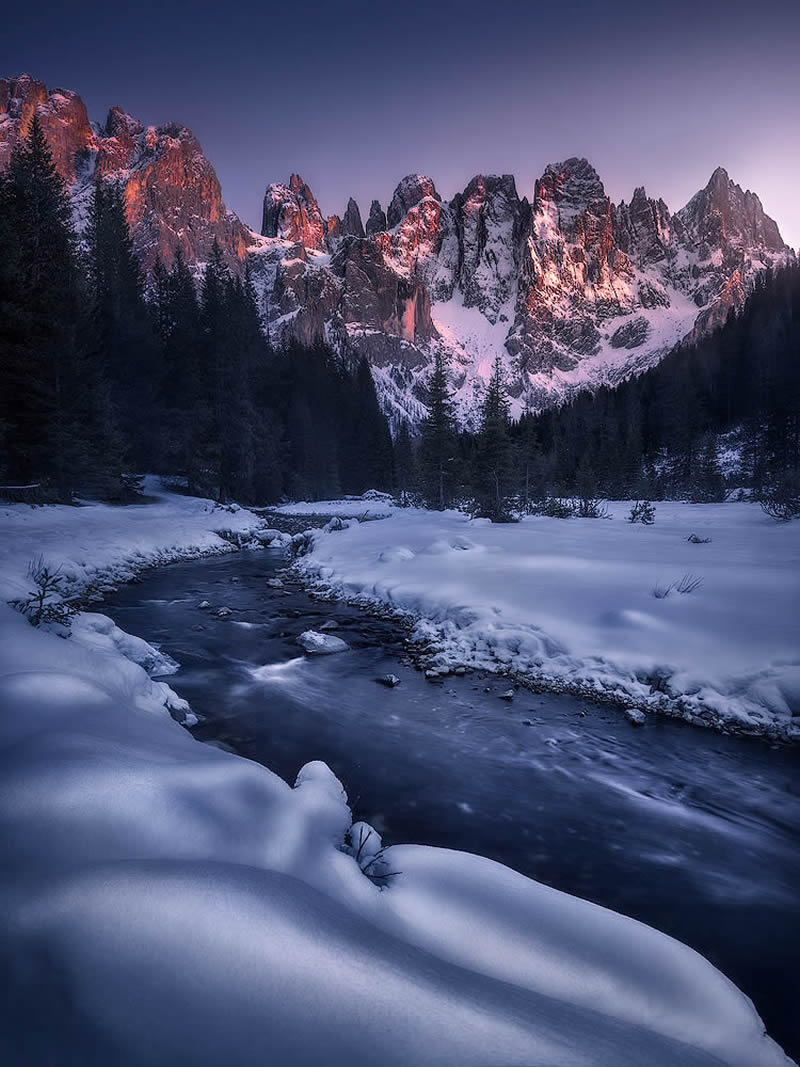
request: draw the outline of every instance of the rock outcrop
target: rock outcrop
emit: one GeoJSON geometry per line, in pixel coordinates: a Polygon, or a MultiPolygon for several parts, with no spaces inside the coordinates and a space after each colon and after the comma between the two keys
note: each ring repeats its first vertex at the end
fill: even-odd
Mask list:
{"type": "Polygon", "coordinates": [[[310,188],[298,174],[292,174],[288,185],[272,184],[268,186],[264,197],[262,235],[269,237],[277,237],[283,240],[300,243],[307,249],[320,250],[325,246],[326,229],[322,214],[310,188]]]}
{"type": "Polygon", "coordinates": [[[7,166],[14,147],[20,138],[26,136],[33,116],[37,114],[47,139],[58,171],[68,184],[74,181],[88,150],[95,145],[95,137],[83,101],[75,92],[62,89],[47,90],[46,85],[24,74],[14,79],[0,79],[0,170],[7,166]]]}
{"type": "Polygon", "coordinates": [[[367,237],[372,236],[387,229],[387,219],[378,200],[373,200],[371,204],[369,215],[365,230],[367,237]]]}
{"type": "Polygon", "coordinates": [[[223,204],[220,185],[214,170],[191,131],[182,126],[147,127],[118,107],[112,107],[104,127],[90,125],[82,99],[71,91],[47,88],[26,74],[12,80],[0,80],[0,170],[8,165],[15,144],[26,135],[34,113],[38,116],[58,170],[73,195],[79,228],[85,215],[85,205],[96,177],[120,181],[124,187],[126,210],[136,250],[145,269],[150,269],[158,257],[169,266],[179,249],[189,264],[201,264],[208,259],[214,240],[218,241],[231,266],[241,263],[255,237],[223,204]]]}

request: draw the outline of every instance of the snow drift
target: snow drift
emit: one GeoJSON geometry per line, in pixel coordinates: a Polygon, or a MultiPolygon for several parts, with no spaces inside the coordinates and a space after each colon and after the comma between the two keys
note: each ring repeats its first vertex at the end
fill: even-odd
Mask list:
{"type": "MultiPolygon", "coordinates": [[[[4,995],[0,1000],[0,1053],[6,1063],[40,1065],[258,1064],[297,1065],[516,1065],[617,1067],[621,1064],[775,1067],[789,1062],[768,1037],[749,1000],[699,955],[673,940],[631,920],[553,890],[478,856],[408,845],[382,854],[391,876],[372,880],[361,868],[350,840],[351,816],[344,790],[327,766],[315,761],[302,768],[293,787],[253,762],[194,741],[165,710],[165,686],[122,654],[142,651],[90,616],[78,641],[35,630],[11,607],[0,608],[0,901],[4,995]]],[[[116,509],[94,536],[84,508],[70,514],[40,509],[29,514],[69,561],[77,556],[75,530],[81,528],[82,569],[125,567],[134,527],[139,544],[164,547],[156,526],[190,504],[165,498],[152,509],[116,509]]],[[[7,589],[25,583],[11,562],[25,555],[7,549],[2,572],[7,589]]],[[[185,546],[214,543],[199,510],[185,546]]],[[[177,534],[167,540],[176,554],[182,549],[177,534]]]]}
{"type": "Polygon", "coordinates": [[[800,524],[775,524],[754,503],[697,504],[658,503],[655,526],[625,523],[630,504],[612,504],[613,520],[530,518],[516,525],[496,525],[455,512],[442,513],[396,509],[388,522],[347,522],[344,533],[315,533],[312,550],[295,564],[308,581],[327,593],[398,610],[416,619],[415,639],[431,648],[428,665],[437,670],[462,665],[509,671],[553,688],[574,691],[680,716],[695,723],[789,739],[800,739],[800,524]]]}

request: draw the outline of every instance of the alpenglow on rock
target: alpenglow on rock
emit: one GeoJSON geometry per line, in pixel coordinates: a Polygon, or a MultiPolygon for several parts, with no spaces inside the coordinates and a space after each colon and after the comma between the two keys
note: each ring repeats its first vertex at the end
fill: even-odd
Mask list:
{"type": "Polygon", "coordinates": [[[136,251],[146,271],[159,259],[169,267],[179,250],[188,264],[201,264],[209,258],[215,239],[232,267],[240,263],[257,238],[224,204],[217,175],[190,130],[177,124],[148,128],[117,106],[111,109],[104,125],[90,123],[81,97],[66,89],[50,89],[27,74],[13,79],[0,79],[0,170],[7,167],[15,144],[27,134],[34,113],[38,116],[59,172],[69,188],[75,204],[76,223],[80,229],[86,219],[86,208],[96,175],[124,185],[126,210],[136,251]]]}
{"type": "Polygon", "coordinates": [[[200,269],[217,240],[229,265],[237,271],[248,260],[272,344],[326,342],[347,360],[367,357],[387,413],[415,424],[424,416],[425,382],[437,350],[448,355],[459,414],[466,425],[474,422],[495,354],[503,361],[514,413],[559,402],[579,390],[615,383],[658,362],[676,343],[714,328],[742,304],[760,271],[796,260],[755,193],[742,190],[721,167],[683,209],[672,214],[665,202],[636,187],[629,202],[612,203],[595,168],[585,159],[573,158],[547,166],[527,199],[510,175],[477,175],[449,201],[442,199],[431,176],[410,173],[398,183],[385,212],[373,199],[365,225],[356,201],[350,198],[343,213],[325,217],[308,184],[298,175],[266,187],[261,234],[256,234],[225,208],[216,174],[189,130],[177,124],[147,128],[120,108],[112,108],[103,127],[90,122],[81,98],[69,90],[50,90],[27,75],[0,81],[0,169],[7,166],[14,146],[38,114],[58,168],[73,195],[77,224],[82,225],[95,176],[122,181],[135,248],[146,271],[159,259],[169,265],[179,250],[189,264],[200,269]]]}
{"type": "Polygon", "coordinates": [[[532,201],[519,197],[513,176],[478,175],[448,203],[441,199],[431,178],[410,174],[397,185],[385,217],[378,201],[372,203],[364,237],[343,233],[320,250],[318,245],[253,251],[253,261],[274,262],[263,292],[265,312],[278,339],[323,337],[347,357],[367,356],[388,413],[417,422],[424,414],[424,383],[437,349],[450,356],[452,383],[463,421],[473,422],[495,353],[502,357],[515,413],[561,401],[578,390],[613,383],[655,364],[680,341],[712,329],[742,304],[759,271],[795,260],[755,194],[742,191],[721,168],[685,208],[673,215],[663,200],[649,197],[642,187],[635,189],[629,203],[612,204],[596,171],[586,159],[573,158],[547,167],[534,186],[532,201]],[[292,299],[288,304],[281,256],[292,262],[292,299]]]}

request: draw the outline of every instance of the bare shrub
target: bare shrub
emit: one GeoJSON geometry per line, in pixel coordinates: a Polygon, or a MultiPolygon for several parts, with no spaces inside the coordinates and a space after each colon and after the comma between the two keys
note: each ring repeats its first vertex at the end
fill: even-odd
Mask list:
{"type": "Polygon", "coordinates": [[[674,581],[668,585],[657,584],[653,590],[653,596],[659,599],[666,599],[673,591],[683,595],[689,594],[697,590],[703,583],[703,577],[687,573],[681,579],[674,581]]]}
{"type": "Polygon", "coordinates": [[[569,519],[575,515],[573,501],[566,501],[556,497],[547,497],[541,502],[532,507],[532,513],[548,517],[563,519],[569,519]]]}
{"type": "Polygon", "coordinates": [[[601,498],[579,497],[571,502],[572,513],[577,517],[582,518],[598,518],[609,519],[612,517],[605,503],[601,498]]]}
{"type": "Polygon", "coordinates": [[[686,573],[675,586],[675,590],[681,594],[688,594],[693,592],[699,588],[703,583],[703,577],[686,573]]]}

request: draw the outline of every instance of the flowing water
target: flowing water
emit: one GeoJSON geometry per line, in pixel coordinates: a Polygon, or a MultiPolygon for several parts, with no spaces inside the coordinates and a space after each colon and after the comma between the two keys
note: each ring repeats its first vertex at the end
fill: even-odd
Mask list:
{"type": "Polygon", "coordinates": [[[202,718],[192,733],[266,765],[291,783],[302,763],[318,758],[328,763],[346,787],[355,818],[371,822],[388,843],[417,842],[482,853],[545,883],[632,916],[680,939],[705,955],[753,999],[772,1036],[800,1059],[800,776],[800,752],[713,733],[661,718],[634,728],[619,711],[569,697],[517,691],[512,701],[501,700],[509,681],[475,673],[430,683],[409,664],[398,627],[349,606],[312,600],[298,587],[271,588],[267,583],[286,563],[279,551],[265,550],[184,563],[153,571],[142,582],[124,587],[102,606],[122,628],[157,644],[179,662],[182,669],[168,680],[202,718]],[[336,655],[306,658],[295,641],[298,633],[333,620],[352,650],[336,655]],[[203,599],[232,611],[222,620],[197,606],[203,599]],[[402,679],[398,688],[386,689],[375,680],[391,672],[402,679]]]}

